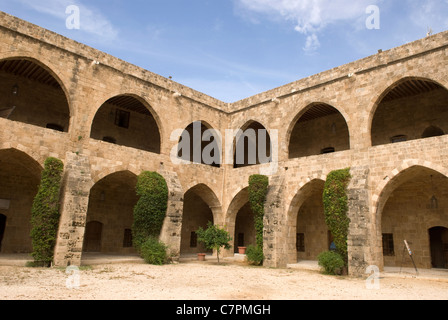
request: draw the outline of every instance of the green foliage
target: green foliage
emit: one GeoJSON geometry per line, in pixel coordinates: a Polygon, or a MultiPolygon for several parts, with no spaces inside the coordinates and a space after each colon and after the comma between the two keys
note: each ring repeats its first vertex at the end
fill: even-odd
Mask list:
{"type": "Polygon", "coordinates": [[[145,262],[149,264],[156,265],[162,265],[168,263],[169,259],[167,252],[168,247],[164,243],[160,242],[157,238],[149,237],[141,246],[140,253],[145,262]]]}
{"type": "Polygon", "coordinates": [[[221,248],[228,250],[232,247],[229,243],[232,239],[228,232],[209,222],[206,230],[199,228],[196,232],[198,237],[198,241],[203,243],[207,249],[212,249],[217,251],[218,264],[219,262],[219,256],[221,248]]]}
{"type": "Polygon", "coordinates": [[[157,173],[153,172],[144,172],[139,175],[136,189],[137,195],[141,197],[134,208],[133,239],[134,246],[139,249],[146,240],[150,237],[158,238],[160,234],[166,214],[168,199],[168,188],[165,179],[157,173]]]}
{"type": "Polygon", "coordinates": [[[256,233],[256,243],[258,247],[263,248],[264,213],[264,207],[269,184],[269,179],[267,176],[259,175],[252,175],[249,179],[249,201],[251,209],[255,216],[254,218],[256,233]]]}
{"type": "Polygon", "coordinates": [[[323,272],[326,274],[331,275],[336,275],[341,274],[342,270],[345,266],[345,262],[343,258],[339,253],[331,251],[321,253],[318,257],[318,264],[323,268],[323,272]]]}
{"type": "Polygon", "coordinates": [[[54,253],[54,249],[56,242],[60,216],[59,208],[60,206],[60,191],[64,164],[61,160],[53,158],[48,158],[45,162],[37,195],[34,200],[31,211],[31,224],[32,228],[30,236],[31,236],[33,249],[32,255],[36,263],[45,266],[49,266],[53,260],[54,253]]]}
{"type": "Polygon", "coordinates": [[[323,200],[326,223],[330,230],[334,238],[334,241],[338,252],[344,259],[346,264],[348,259],[347,239],[350,220],[347,215],[348,211],[348,205],[347,188],[351,178],[349,167],[348,169],[334,171],[330,173],[325,184],[323,195],[323,200]]]}
{"type": "Polygon", "coordinates": [[[248,247],[246,253],[249,263],[255,265],[260,266],[262,265],[264,260],[264,256],[262,247],[252,245],[248,247]]]}

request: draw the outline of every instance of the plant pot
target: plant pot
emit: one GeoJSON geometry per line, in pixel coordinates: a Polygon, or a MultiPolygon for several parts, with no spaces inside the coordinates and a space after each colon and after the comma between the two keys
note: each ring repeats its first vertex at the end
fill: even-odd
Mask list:
{"type": "Polygon", "coordinates": [[[239,254],[246,254],[246,249],[248,248],[244,247],[238,247],[239,254]]]}
{"type": "Polygon", "coordinates": [[[200,253],[199,255],[198,253],[198,260],[201,261],[205,261],[206,259],[205,260],[206,254],[204,254],[200,253]]]}

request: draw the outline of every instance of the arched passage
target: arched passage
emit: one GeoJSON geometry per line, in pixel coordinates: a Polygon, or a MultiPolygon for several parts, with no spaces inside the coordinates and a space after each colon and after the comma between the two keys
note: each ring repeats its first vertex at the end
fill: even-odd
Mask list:
{"type": "MultiPolygon", "coordinates": [[[[428,231],[435,226],[448,226],[448,214],[446,210],[448,203],[446,196],[448,192],[448,177],[432,169],[421,166],[413,166],[397,174],[385,187],[380,197],[378,205],[377,220],[380,225],[381,234],[377,234],[382,241],[384,266],[401,266],[403,262],[404,239],[408,242],[413,252],[415,262],[419,268],[432,268],[431,251],[431,243],[428,231]]],[[[412,267],[411,259],[404,259],[404,266],[412,267]]]]}
{"type": "Polygon", "coordinates": [[[344,117],[337,109],[325,103],[314,103],[310,105],[298,116],[290,136],[289,145],[289,159],[322,154],[331,153],[350,149],[350,138],[348,126],[344,117]]]}
{"type": "Polygon", "coordinates": [[[161,137],[159,127],[153,114],[150,107],[140,98],[130,95],[119,95],[108,100],[100,107],[96,114],[92,124],[91,133],[91,138],[97,140],[138,149],[154,153],[160,154],[161,150],[161,137]]]}
{"type": "Polygon", "coordinates": [[[137,181],[137,177],[132,173],[128,171],[121,171],[107,176],[95,184],[90,191],[86,228],[84,240],[83,252],[117,253],[122,254],[128,254],[135,253],[132,243],[131,232],[133,221],[133,210],[138,200],[135,189],[137,181]]]}
{"type": "Polygon", "coordinates": [[[1,253],[28,253],[32,252],[32,247],[30,235],[31,227],[31,210],[33,202],[38,190],[42,168],[37,162],[26,154],[15,149],[7,149],[5,150],[0,150],[0,214],[2,217],[3,236],[1,240],[1,253]]]}
{"type": "Polygon", "coordinates": [[[199,184],[186,192],[184,196],[184,202],[181,235],[181,247],[180,251],[181,255],[200,253],[210,253],[211,251],[204,248],[203,244],[198,242],[196,232],[201,226],[204,230],[209,222],[216,223],[215,215],[219,215],[221,208],[219,201],[213,191],[207,186],[203,184],[199,184]]]}
{"type": "Polygon", "coordinates": [[[301,188],[293,199],[289,210],[288,221],[289,236],[287,240],[288,259],[289,263],[294,263],[298,261],[310,261],[317,260],[318,255],[324,251],[329,250],[331,240],[331,236],[326,225],[322,198],[325,181],[318,179],[314,179],[301,188]]]}
{"type": "Polygon", "coordinates": [[[266,128],[258,122],[254,121],[248,121],[241,129],[241,135],[236,136],[234,150],[234,168],[238,168],[261,164],[270,163],[272,160],[272,151],[271,138],[266,128]]]}
{"type": "Polygon", "coordinates": [[[448,90],[435,82],[427,79],[413,78],[405,78],[390,86],[380,97],[372,121],[371,135],[373,146],[395,143],[442,135],[448,132],[448,109],[447,105],[448,97],[448,90]]]}
{"type": "Polygon", "coordinates": [[[186,127],[179,140],[178,149],[178,158],[190,162],[200,164],[204,164],[219,168],[221,166],[222,160],[221,162],[222,152],[221,141],[219,132],[212,128],[210,125],[203,121],[195,121],[186,127]]]}
{"type": "Polygon", "coordinates": [[[12,58],[0,61],[0,117],[42,127],[64,132],[68,132],[70,120],[70,110],[66,95],[61,83],[51,71],[44,65],[34,60],[21,58],[12,58]]]}

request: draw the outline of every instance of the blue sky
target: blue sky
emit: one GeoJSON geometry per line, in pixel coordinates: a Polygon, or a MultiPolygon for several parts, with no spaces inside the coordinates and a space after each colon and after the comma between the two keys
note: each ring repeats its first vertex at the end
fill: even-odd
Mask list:
{"type": "Polygon", "coordinates": [[[0,10],[31,22],[166,77],[172,76],[173,80],[226,102],[233,102],[314,74],[375,54],[378,49],[386,50],[425,37],[429,27],[436,33],[448,30],[448,0],[118,0],[0,0],[0,10]],[[66,26],[66,9],[71,4],[80,8],[80,29],[69,30],[66,26]],[[366,28],[366,20],[373,14],[365,8],[374,4],[379,10],[379,29],[366,28]]]}

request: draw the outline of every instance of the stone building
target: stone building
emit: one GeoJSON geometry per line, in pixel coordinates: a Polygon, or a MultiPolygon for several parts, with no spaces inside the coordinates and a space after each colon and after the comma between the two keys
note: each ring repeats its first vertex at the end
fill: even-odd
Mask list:
{"type": "MultiPolygon", "coordinates": [[[[210,221],[225,226],[235,240],[235,246],[253,244],[255,237],[253,221],[248,203],[248,177],[272,166],[274,161],[278,168],[269,176],[270,184],[265,210],[265,266],[284,267],[299,260],[315,260],[319,253],[328,249],[331,238],[323,218],[322,192],[327,175],[335,169],[351,168],[352,179],[348,189],[350,225],[348,242],[350,274],[363,275],[368,266],[401,266],[405,239],[410,243],[418,268],[448,267],[448,142],[448,32],[437,34],[230,104],[221,101],[74,41],[4,13],[0,13],[0,234],[1,254],[30,252],[30,208],[38,186],[45,159],[50,156],[61,159],[65,165],[61,202],[61,217],[55,254],[56,265],[80,265],[83,252],[94,252],[128,254],[133,252],[131,234],[133,208],[137,200],[134,189],[138,175],[145,170],[158,172],[165,177],[169,188],[169,206],[161,237],[177,255],[197,253],[204,250],[196,241],[194,230],[210,221]],[[213,129],[225,140],[227,129],[265,129],[278,143],[268,156],[278,155],[278,159],[260,160],[254,165],[236,165],[223,161],[218,165],[209,165],[199,158],[189,164],[173,163],[171,154],[179,141],[171,135],[179,129],[189,132],[199,122],[202,130],[213,129]]],[[[219,159],[234,159],[234,149],[230,143],[214,138],[223,145],[219,159]]],[[[224,255],[233,256],[234,248],[224,255]]]]}

